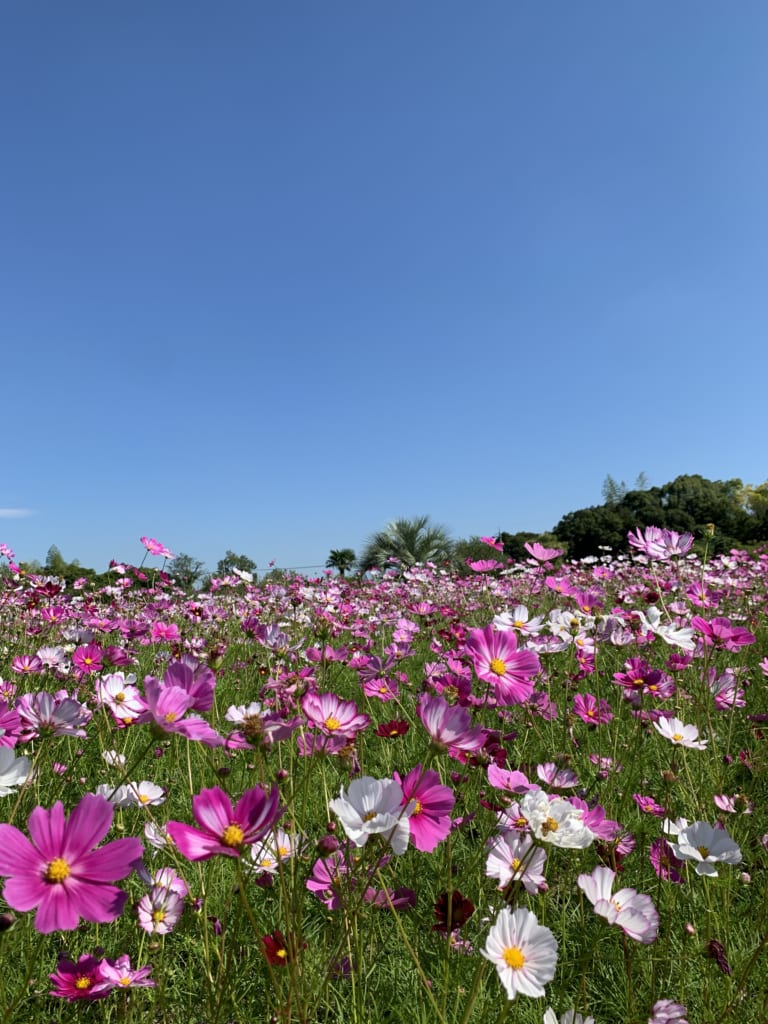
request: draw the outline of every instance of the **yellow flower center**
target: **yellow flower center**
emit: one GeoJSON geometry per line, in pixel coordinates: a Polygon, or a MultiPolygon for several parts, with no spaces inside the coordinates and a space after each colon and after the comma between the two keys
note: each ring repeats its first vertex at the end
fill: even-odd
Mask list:
{"type": "Polygon", "coordinates": [[[701,855],[704,860],[709,856],[710,852],[708,848],[704,845],[697,847],[698,851],[701,855]]]}
{"type": "Polygon", "coordinates": [[[285,960],[287,957],[287,953],[286,949],[283,948],[276,950],[275,955],[280,958],[285,960]]]}
{"type": "Polygon", "coordinates": [[[519,620],[514,620],[513,625],[517,628],[523,628],[525,624],[526,623],[522,620],[517,619],[519,620]]]}
{"type": "Polygon", "coordinates": [[[158,923],[162,923],[165,919],[166,915],[164,910],[161,909],[153,910],[152,917],[153,922],[158,923]]]}
{"type": "Polygon", "coordinates": [[[290,847],[284,846],[278,846],[277,851],[279,857],[284,858],[290,855],[290,847]]]}
{"type": "Polygon", "coordinates": [[[377,817],[377,811],[371,811],[364,815],[362,820],[366,822],[370,821],[377,817]]]}
{"type": "Polygon", "coordinates": [[[521,859],[516,858],[512,858],[510,865],[513,871],[516,872],[519,870],[522,865],[521,859]]]}
{"type": "Polygon", "coordinates": [[[53,883],[62,883],[70,874],[70,869],[68,863],[62,858],[56,858],[47,865],[44,877],[46,882],[53,883]]]}
{"type": "Polygon", "coordinates": [[[674,741],[679,741],[683,739],[683,734],[679,733],[674,733],[672,737],[673,742],[674,741]]]}
{"type": "Polygon", "coordinates": [[[520,970],[525,965],[526,959],[520,947],[506,947],[502,953],[502,957],[507,966],[514,970],[520,970]]]}
{"type": "Polygon", "coordinates": [[[543,835],[558,831],[559,825],[557,821],[552,817],[548,817],[541,826],[541,830],[543,835]]]}
{"type": "Polygon", "coordinates": [[[131,985],[131,981],[130,977],[124,976],[119,979],[119,985],[126,987],[131,985]]]}
{"type": "Polygon", "coordinates": [[[503,676],[506,671],[506,664],[501,658],[493,658],[489,665],[490,671],[499,676],[503,676]]]}
{"type": "Polygon", "coordinates": [[[119,703],[126,700],[126,694],[121,691],[114,696],[114,700],[119,703]]]}
{"type": "Polygon", "coordinates": [[[178,719],[178,715],[174,712],[167,712],[164,716],[164,721],[171,723],[178,719]]]}
{"type": "Polygon", "coordinates": [[[139,803],[144,804],[148,803],[150,799],[150,797],[145,794],[138,794],[138,799],[139,803]]]}
{"type": "Polygon", "coordinates": [[[422,802],[415,798],[413,807],[412,816],[417,815],[422,812],[423,808],[422,802]]]}
{"type": "Polygon", "coordinates": [[[331,716],[325,719],[325,724],[326,728],[331,731],[334,731],[340,728],[340,722],[335,717],[331,716]]]}
{"type": "Polygon", "coordinates": [[[75,988],[79,990],[85,990],[90,988],[92,983],[90,978],[86,976],[78,976],[74,983],[75,988]]]}
{"type": "Polygon", "coordinates": [[[221,838],[222,844],[228,847],[238,847],[243,844],[244,834],[241,828],[236,823],[232,823],[223,831],[221,838]]]}

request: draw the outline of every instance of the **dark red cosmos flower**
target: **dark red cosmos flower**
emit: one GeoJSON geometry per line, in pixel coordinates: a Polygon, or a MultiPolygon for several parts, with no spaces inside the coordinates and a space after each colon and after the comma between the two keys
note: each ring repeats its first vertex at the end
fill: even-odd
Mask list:
{"type": "Polygon", "coordinates": [[[472,902],[463,896],[459,890],[453,890],[450,894],[446,891],[440,894],[434,906],[434,912],[438,923],[433,926],[433,930],[445,933],[456,930],[464,925],[474,912],[475,908],[472,902]]]}
{"type": "Polygon", "coordinates": [[[404,720],[393,719],[378,726],[375,732],[377,736],[384,738],[396,738],[406,734],[409,730],[410,726],[408,722],[404,720]]]}
{"type": "Polygon", "coordinates": [[[262,950],[269,964],[273,966],[284,966],[288,963],[296,960],[299,948],[307,948],[305,942],[298,946],[295,937],[289,936],[287,939],[279,929],[261,938],[262,950]]]}

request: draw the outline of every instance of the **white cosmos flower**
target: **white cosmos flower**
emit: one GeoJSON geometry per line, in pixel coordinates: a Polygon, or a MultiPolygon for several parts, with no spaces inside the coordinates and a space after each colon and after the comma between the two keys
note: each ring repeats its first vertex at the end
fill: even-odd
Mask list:
{"type": "Polygon", "coordinates": [[[0,797],[7,796],[16,791],[16,789],[26,781],[30,771],[31,763],[29,759],[25,757],[16,758],[11,748],[5,747],[0,747],[0,797]]]}
{"type": "MultiPolygon", "coordinates": [[[[594,1024],[594,1018],[591,1016],[585,1017],[573,1010],[568,1010],[559,1017],[559,1024],[594,1024]]],[[[545,1013],[543,1019],[543,1024],[558,1024],[558,1019],[553,1009],[550,1006],[545,1013]]]]}
{"type": "Polygon", "coordinates": [[[557,942],[552,932],[544,926],[539,925],[536,915],[527,909],[519,907],[513,912],[503,906],[489,933],[482,955],[494,964],[509,1000],[513,1000],[518,993],[539,999],[545,995],[544,986],[554,978],[557,960],[557,942]]]}
{"type": "Polygon", "coordinates": [[[563,848],[584,849],[594,841],[594,833],[582,823],[583,811],[575,807],[566,799],[559,797],[550,800],[546,793],[540,790],[525,794],[519,804],[521,814],[527,821],[535,837],[540,840],[563,848]]]}
{"type": "Polygon", "coordinates": [[[363,847],[371,835],[381,835],[391,846],[395,855],[404,853],[408,845],[410,830],[408,819],[414,808],[413,801],[406,807],[402,806],[403,792],[399,784],[393,779],[378,780],[366,775],[351,781],[345,797],[343,786],[339,797],[329,802],[329,807],[339,817],[347,835],[357,847],[363,847]]]}
{"type": "Polygon", "coordinates": [[[679,745],[691,749],[702,750],[706,749],[708,740],[700,740],[698,728],[694,725],[687,725],[677,718],[673,717],[662,717],[652,723],[657,732],[675,745],[679,745]]]}
{"type": "Polygon", "coordinates": [[[675,856],[683,860],[696,861],[695,870],[697,874],[717,877],[718,873],[715,866],[718,863],[739,864],[742,858],[741,850],[737,844],[724,829],[716,828],[705,822],[697,821],[679,831],[676,843],[670,844],[675,856]]]}
{"type": "Polygon", "coordinates": [[[138,783],[133,782],[129,784],[129,788],[132,798],[133,805],[141,806],[158,806],[164,803],[166,798],[166,791],[158,785],[150,781],[145,780],[138,783]]]}

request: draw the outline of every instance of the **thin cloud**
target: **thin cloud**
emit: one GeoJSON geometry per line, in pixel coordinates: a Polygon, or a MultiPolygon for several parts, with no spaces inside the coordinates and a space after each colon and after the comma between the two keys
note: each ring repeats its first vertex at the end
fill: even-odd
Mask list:
{"type": "Polygon", "coordinates": [[[34,513],[31,509],[21,508],[0,508],[0,519],[12,519],[25,518],[30,516],[34,513]]]}

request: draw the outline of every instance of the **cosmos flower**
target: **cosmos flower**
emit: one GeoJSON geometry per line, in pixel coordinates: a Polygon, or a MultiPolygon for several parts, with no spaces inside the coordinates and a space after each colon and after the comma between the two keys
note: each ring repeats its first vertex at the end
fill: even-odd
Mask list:
{"type": "Polygon", "coordinates": [[[455,796],[450,787],[442,785],[438,773],[432,770],[423,771],[421,765],[417,765],[402,780],[397,772],[393,775],[401,786],[403,793],[403,806],[412,804],[409,815],[410,837],[415,848],[423,852],[433,852],[439,843],[448,836],[451,829],[451,819],[450,815],[455,803],[455,796]]]}
{"type": "Polygon", "coordinates": [[[532,832],[537,839],[563,848],[584,849],[594,841],[594,834],[583,822],[584,811],[573,806],[568,800],[558,797],[550,800],[546,793],[540,790],[525,794],[520,801],[520,813],[527,821],[532,832]]]}
{"type": "MultiPolygon", "coordinates": [[[[573,1010],[569,1010],[560,1015],[559,1024],[594,1024],[594,1018],[591,1016],[585,1017],[573,1010]]],[[[543,1019],[543,1024],[558,1024],[558,1019],[554,1011],[550,1006],[545,1013],[543,1019]]]]}
{"type": "Polygon", "coordinates": [[[34,927],[41,933],[77,928],[80,918],[99,923],[108,923],[120,916],[128,894],[108,883],[124,878],[132,872],[140,859],[143,847],[137,838],[117,839],[97,849],[97,845],[112,826],[114,807],[100,795],[85,794],[66,820],[62,803],[57,801],[51,809],[35,808],[29,818],[30,840],[14,826],[0,823],[0,875],[7,876],[3,896],[7,904],[17,911],[37,910],[34,927]]]}
{"type": "Polygon", "coordinates": [[[345,795],[343,786],[339,797],[329,802],[329,807],[340,819],[347,835],[357,847],[363,847],[372,835],[381,835],[390,846],[395,854],[404,854],[409,840],[409,817],[414,808],[413,804],[403,807],[403,791],[399,783],[393,779],[378,780],[369,776],[363,776],[352,780],[345,795]]]}
{"type": "Polygon", "coordinates": [[[517,651],[517,634],[510,630],[496,631],[491,624],[482,629],[471,629],[465,643],[465,648],[471,659],[478,679],[492,684],[497,702],[506,706],[525,702],[533,691],[533,678],[541,669],[539,658],[533,651],[517,651]]]}
{"type": "Polygon", "coordinates": [[[451,751],[473,752],[483,748],[486,738],[485,731],[479,726],[473,726],[469,710],[459,705],[451,705],[442,697],[423,694],[418,701],[417,711],[419,718],[436,746],[441,749],[447,749],[451,751]]]}
{"type": "Polygon", "coordinates": [[[679,719],[672,717],[663,717],[655,720],[652,724],[659,734],[666,738],[673,744],[697,750],[705,750],[708,740],[699,740],[699,731],[695,725],[686,725],[679,719]]]}
{"type": "Polygon", "coordinates": [[[82,955],[76,963],[64,956],[59,958],[56,971],[48,976],[54,985],[49,995],[54,997],[63,998],[71,1002],[82,1000],[91,1001],[107,997],[114,986],[112,981],[104,977],[102,970],[102,961],[91,955],[82,955]]]}
{"type": "Polygon", "coordinates": [[[239,857],[244,847],[253,844],[262,839],[269,833],[282,813],[279,803],[279,791],[274,785],[268,795],[259,785],[246,791],[233,808],[231,801],[227,794],[218,787],[203,790],[192,799],[193,813],[201,828],[199,829],[177,821],[168,821],[166,830],[183,856],[192,861],[206,860],[215,855],[220,854],[232,857],[239,857]]]}
{"type": "Polygon", "coordinates": [[[715,866],[719,863],[736,864],[740,863],[742,856],[740,848],[724,829],[714,827],[705,822],[698,821],[679,829],[676,842],[670,843],[675,856],[682,860],[695,861],[695,871],[698,875],[719,876],[715,866]]]}
{"type": "Polygon", "coordinates": [[[28,778],[31,766],[30,760],[26,757],[15,757],[11,748],[0,746],[0,798],[15,792],[28,778]]]}
{"type": "Polygon", "coordinates": [[[611,890],[617,873],[608,867],[600,865],[593,869],[592,874],[579,874],[577,884],[592,904],[596,914],[606,918],[610,924],[617,924],[631,938],[644,944],[651,944],[658,936],[659,915],[649,896],[637,893],[634,889],[624,888],[613,894],[611,890]]]}
{"type": "Polygon", "coordinates": [[[537,916],[527,909],[519,907],[513,912],[503,906],[489,933],[482,955],[494,964],[510,1001],[520,994],[539,999],[545,995],[544,986],[554,978],[557,960],[557,942],[551,930],[538,924],[537,916]]]}
{"type": "Polygon", "coordinates": [[[545,882],[543,870],[546,859],[545,851],[534,845],[530,836],[517,834],[511,830],[493,838],[486,861],[486,876],[496,878],[502,888],[506,886],[513,880],[521,882],[527,892],[533,895],[537,894],[545,882]]]}

